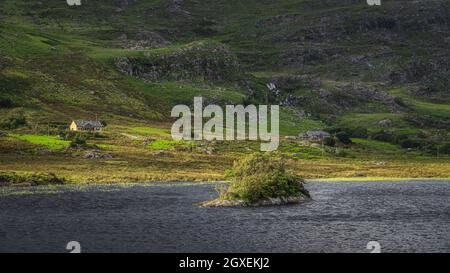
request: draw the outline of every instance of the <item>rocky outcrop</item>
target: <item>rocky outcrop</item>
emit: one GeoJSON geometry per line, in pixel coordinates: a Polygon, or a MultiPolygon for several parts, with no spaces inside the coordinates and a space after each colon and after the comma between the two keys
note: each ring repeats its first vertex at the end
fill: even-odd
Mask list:
{"type": "Polygon", "coordinates": [[[398,111],[401,106],[396,101],[395,97],[384,91],[382,86],[376,86],[370,85],[360,82],[355,82],[351,84],[345,83],[336,83],[332,86],[324,86],[320,78],[309,75],[287,75],[273,76],[270,80],[280,88],[281,92],[277,102],[281,105],[288,106],[300,107],[305,110],[312,113],[318,113],[337,114],[360,107],[365,112],[372,110],[367,105],[375,102],[384,105],[393,112],[398,111]],[[298,90],[307,88],[309,90],[303,94],[294,93],[298,90]]]}
{"type": "Polygon", "coordinates": [[[284,90],[293,90],[306,87],[313,88],[318,88],[322,86],[322,82],[320,78],[309,75],[291,75],[288,74],[284,75],[278,75],[271,77],[271,81],[284,90]]]}
{"type": "Polygon", "coordinates": [[[137,0],[115,0],[115,5],[116,7],[115,12],[117,13],[121,13],[125,11],[129,5],[130,3],[137,2],[137,0]]]}
{"type": "Polygon", "coordinates": [[[166,8],[166,9],[169,13],[181,15],[189,15],[191,14],[187,11],[183,9],[184,4],[184,0],[169,0],[169,2],[166,8]]]}
{"type": "Polygon", "coordinates": [[[305,66],[320,63],[326,62],[330,62],[335,59],[341,56],[345,53],[345,50],[341,48],[328,48],[313,47],[309,48],[304,48],[292,49],[282,52],[279,57],[279,61],[277,65],[283,67],[290,67],[301,68],[305,66]]]}
{"type": "Polygon", "coordinates": [[[164,47],[171,45],[171,43],[162,37],[159,33],[152,31],[142,31],[137,33],[133,39],[129,39],[127,34],[122,34],[116,41],[116,45],[124,49],[139,50],[143,50],[154,49],[164,47]]]}
{"type": "Polygon", "coordinates": [[[146,53],[143,57],[120,57],[115,59],[115,65],[123,73],[149,81],[153,81],[165,79],[176,80],[203,80],[218,81],[233,80],[239,71],[239,64],[236,57],[231,53],[227,47],[222,44],[214,44],[201,42],[190,45],[180,49],[170,50],[161,53],[151,52],[146,53]]]}
{"type": "Polygon", "coordinates": [[[89,159],[110,159],[114,158],[112,156],[107,154],[103,154],[96,152],[90,151],[92,152],[88,152],[82,156],[84,157],[82,158],[89,159]]]}
{"type": "Polygon", "coordinates": [[[311,200],[309,197],[303,196],[288,197],[272,198],[260,200],[256,202],[249,204],[241,200],[222,200],[218,199],[204,202],[199,204],[202,207],[250,207],[269,206],[273,206],[293,204],[299,204],[311,200]]]}
{"type": "Polygon", "coordinates": [[[381,121],[377,122],[378,125],[384,127],[391,127],[393,125],[393,121],[389,119],[385,119],[383,120],[379,120],[381,121]]]}

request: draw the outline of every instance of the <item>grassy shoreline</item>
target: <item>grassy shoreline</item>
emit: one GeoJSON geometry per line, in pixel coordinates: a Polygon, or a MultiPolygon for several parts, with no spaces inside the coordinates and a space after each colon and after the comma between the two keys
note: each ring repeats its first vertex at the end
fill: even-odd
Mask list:
{"type": "MultiPolygon", "coordinates": [[[[41,173],[51,173],[65,180],[69,184],[107,184],[173,181],[221,181],[225,179],[224,171],[230,168],[235,160],[259,150],[259,143],[246,141],[222,142],[178,142],[171,139],[167,127],[161,126],[153,127],[145,124],[110,125],[101,138],[87,139],[87,147],[74,149],[69,147],[69,142],[54,135],[38,134],[26,129],[12,132],[0,138],[0,172],[13,172],[26,174],[41,173]],[[86,154],[97,154],[99,158],[87,158],[86,154]]],[[[287,159],[286,169],[294,174],[307,180],[332,181],[423,180],[433,180],[450,179],[450,156],[443,156],[439,158],[413,150],[409,151],[392,145],[387,149],[385,143],[372,140],[356,141],[351,145],[339,147],[339,155],[336,148],[322,148],[297,140],[281,140],[279,151],[287,159]]]]}
{"type": "Polygon", "coordinates": [[[427,177],[422,178],[414,177],[415,178],[401,177],[365,177],[361,178],[357,177],[349,178],[351,177],[334,177],[334,178],[312,179],[308,179],[305,181],[310,182],[372,182],[393,181],[450,181],[450,177],[436,178],[425,178],[427,177]]]}

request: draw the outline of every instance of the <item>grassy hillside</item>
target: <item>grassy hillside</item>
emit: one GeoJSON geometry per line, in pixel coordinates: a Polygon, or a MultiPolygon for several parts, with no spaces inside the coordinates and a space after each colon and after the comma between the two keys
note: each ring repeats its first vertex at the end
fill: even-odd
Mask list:
{"type": "MultiPolygon", "coordinates": [[[[185,149],[192,146],[170,142],[167,131],[171,124],[170,111],[175,104],[192,104],[194,96],[204,96],[206,103],[269,103],[282,105],[281,134],[296,136],[299,132],[323,127],[333,133],[343,132],[353,138],[353,145],[321,149],[300,143],[283,143],[283,152],[297,160],[321,159],[334,161],[338,158],[365,159],[365,154],[390,160],[435,158],[440,162],[450,150],[450,52],[450,0],[411,1],[403,0],[384,0],[381,6],[369,6],[361,0],[281,0],[277,1],[259,0],[114,0],[82,1],[82,6],[69,6],[62,0],[33,1],[29,0],[2,0],[0,4],[0,110],[1,150],[7,153],[21,151],[28,156],[46,148],[52,154],[70,145],[57,134],[72,119],[92,119],[97,117],[109,124],[108,139],[92,141],[98,148],[118,150],[119,157],[129,158],[125,146],[142,156],[148,152],[139,145],[151,138],[157,141],[149,146],[154,150],[185,149]],[[269,92],[266,83],[275,83],[279,92],[269,92]]],[[[252,149],[252,144],[219,144],[215,149],[224,153],[219,162],[224,162],[240,149],[252,149]]],[[[334,170],[328,173],[334,177],[340,172],[334,170]]],[[[163,164],[152,168],[159,171],[163,164]]],[[[351,171],[340,175],[354,175],[351,171]]]]}

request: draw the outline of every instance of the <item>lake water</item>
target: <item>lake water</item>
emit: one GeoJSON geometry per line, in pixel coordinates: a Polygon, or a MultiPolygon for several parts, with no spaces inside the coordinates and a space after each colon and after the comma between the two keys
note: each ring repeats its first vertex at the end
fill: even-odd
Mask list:
{"type": "Polygon", "coordinates": [[[382,252],[450,252],[450,181],[385,181],[381,182],[309,182],[307,186],[314,200],[304,204],[275,207],[247,208],[200,208],[192,204],[216,196],[214,184],[173,183],[145,184],[124,186],[40,187],[23,189],[0,188],[0,252],[67,252],[66,246],[69,241],[79,241],[83,252],[368,252],[366,246],[369,241],[379,241],[382,252]]]}

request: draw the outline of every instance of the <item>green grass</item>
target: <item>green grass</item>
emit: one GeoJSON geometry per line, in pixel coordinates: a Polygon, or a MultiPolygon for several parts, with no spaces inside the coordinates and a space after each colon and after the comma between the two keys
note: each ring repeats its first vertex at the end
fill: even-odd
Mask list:
{"type": "Polygon", "coordinates": [[[397,152],[401,151],[401,148],[397,145],[392,144],[390,143],[373,140],[367,139],[353,138],[352,141],[359,146],[366,148],[370,150],[373,150],[381,152],[386,152],[390,151],[397,152]]]}
{"type": "Polygon", "coordinates": [[[30,135],[19,135],[14,134],[10,135],[10,136],[16,139],[17,139],[29,142],[33,144],[44,146],[49,149],[56,150],[64,149],[65,148],[69,146],[70,142],[71,141],[67,141],[59,139],[59,137],[55,136],[30,135]]]}
{"type": "Polygon", "coordinates": [[[150,143],[149,143],[147,147],[151,149],[160,150],[172,149],[173,148],[180,147],[187,148],[192,147],[196,144],[193,142],[184,141],[170,140],[157,140],[150,143]]]}
{"type": "Polygon", "coordinates": [[[117,146],[110,144],[95,144],[96,146],[102,149],[111,150],[115,148],[117,146]]]}
{"type": "Polygon", "coordinates": [[[327,126],[321,121],[310,118],[302,118],[295,115],[291,110],[281,107],[280,120],[280,135],[296,136],[300,133],[315,129],[321,129],[327,126]]]}
{"type": "MultiPolygon", "coordinates": [[[[107,140],[89,141],[101,148],[114,151],[114,160],[97,163],[59,153],[35,158],[31,151],[37,145],[52,150],[61,150],[70,143],[57,138],[32,134],[39,131],[23,129],[16,132],[14,139],[0,142],[1,167],[28,171],[53,169],[78,181],[112,181],[184,179],[213,179],[221,177],[223,168],[236,156],[260,149],[258,142],[221,142],[215,146],[217,154],[208,155],[199,147],[188,153],[176,150],[193,147],[194,143],[171,141],[168,129],[171,123],[170,110],[177,104],[191,105],[195,96],[205,97],[205,103],[228,104],[254,103],[265,104],[265,83],[277,76],[303,76],[321,81],[320,86],[302,82],[296,87],[280,89],[302,99],[296,110],[306,110],[313,117],[299,118],[292,109],[281,108],[280,135],[296,135],[304,131],[334,126],[367,128],[370,133],[385,129],[396,134],[432,135],[435,128],[409,123],[411,115],[427,115],[445,122],[450,115],[450,105],[413,96],[408,91],[409,85],[420,86],[423,82],[395,86],[387,80],[387,73],[402,72],[409,62],[421,57],[430,64],[447,57],[446,26],[436,20],[424,22],[422,30],[394,30],[380,28],[357,30],[366,26],[375,26],[379,19],[388,19],[389,14],[395,13],[398,20],[409,19],[409,14],[397,9],[393,0],[378,8],[368,8],[364,2],[295,0],[263,1],[259,0],[237,1],[185,1],[183,8],[190,12],[191,16],[180,16],[167,13],[167,0],[131,1],[125,11],[118,16],[114,1],[84,1],[82,7],[69,7],[61,0],[48,0],[42,5],[30,0],[2,0],[0,9],[5,15],[0,23],[0,93],[22,107],[30,124],[44,126],[49,122],[68,122],[72,119],[91,119],[97,116],[110,124],[107,140]],[[174,67],[185,58],[194,59],[201,67],[204,57],[212,57],[219,43],[230,47],[232,55],[237,55],[241,70],[239,76],[220,83],[198,79],[145,81],[119,72],[112,61],[117,57],[135,57],[140,61],[150,58],[169,60],[174,67]],[[116,39],[125,32],[131,40],[141,30],[156,31],[173,44],[165,48],[145,50],[130,50],[117,48],[116,39]],[[389,104],[345,95],[346,88],[353,83],[362,88],[369,87],[403,98],[408,107],[392,110],[389,104]],[[284,56],[292,51],[298,53],[287,58],[306,62],[300,66],[284,64],[284,56]],[[392,40],[386,53],[380,46],[380,34],[392,40]],[[393,120],[393,127],[383,128],[376,123],[384,119],[393,120]],[[171,156],[149,157],[153,150],[163,150],[171,156]],[[201,31],[203,22],[211,24],[214,31],[209,34],[201,31]],[[141,144],[147,136],[158,139],[145,147],[141,144]],[[360,56],[364,59],[354,64],[349,60],[360,56]],[[153,16],[143,16],[149,10],[153,16]],[[190,50],[200,46],[205,50],[190,50]],[[300,43],[298,37],[306,38],[300,43]]],[[[363,170],[373,176],[448,177],[448,160],[444,158],[441,165],[429,165],[422,170],[421,164],[413,165],[409,163],[428,159],[388,143],[354,138],[355,144],[341,149],[348,154],[347,158],[335,156],[333,147],[323,150],[298,142],[280,143],[280,150],[294,160],[295,170],[309,177],[350,176],[363,170]],[[367,171],[363,161],[378,159],[407,162],[398,167],[372,165],[367,171]],[[321,160],[331,160],[322,165],[321,160]]],[[[429,13],[426,8],[417,11],[419,18],[433,18],[441,15],[429,13]]],[[[5,115],[12,109],[0,109],[0,115],[5,115]]],[[[403,1],[404,6],[411,8],[410,4],[403,1]]],[[[226,55],[217,61],[228,60],[226,55]]],[[[271,103],[279,103],[276,97],[271,103]]]]}
{"type": "Polygon", "coordinates": [[[136,133],[148,135],[154,135],[162,137],[170,137],[171,135],[169,130],[167,129],[158,128],[152,127],[133,127],[128,130],[131,133],[136,133]]]}
{"type": "Polygon", "coordinates": [[[168,116],[172,107],[178,104],[184,104],[189,105],[193,104],[194,97],[202,96],[205,100],[219,99],[218,103],[231,101],[240,104],[245,97],[245,95],[241,90],[228,87],[224,87],[197,83],[183,82],[167,81],[147,83],[144,82],[135,78],[129,77],[128,80],[129,84],[142,92],[152,98],[154,98],[165,103],[159,107],[166,110],[166,115],[168,116]]]}
{"type": "Polygon", "coordinates": [[[367,128],[371,132],[378,131],[386,128],[378,124],[378,122],[383,120],[390,119],[393,123],[391,128],[404,129],[413,129],[409,123],[404,120],[407,114],[403,113],[372,113],[368,114],[364,113],[350,113],[342,116],[338,121],[337,125],[347,128],[353,128],[360,127],[367,128]]]}
{"type": "Polygon", "coordinates": [[[406,92],[408,91],[406,87],[400,87],[398,88],[393,88],[389,90],[390,94],[401,98],[405,103],[409,107],[414,108],[415,112],[422,113],[428,115],[434,116],[437,118],[444,119],[450,117],[450,104],[446,104],[430,102],[427,101],[423,98],[413,97],[406,92]]]}
{"type": "Polygon", "coordinates": [[[157,56],[173,54],[189,49],[196,47],[207,47],[211,48],[218,45],[218,43],[212,40],[202,40],[184,44],[178,44],[169,46],[162,48],[143,50],[122,49],[118,48],[113,48],[103,47],[92,45],[86,46],[86,51],[88,52],[88,56],[98,59],[105,59],[103,60],[112,59],[118,57],[146,57],[146,55],[151,56],[149,55],[157,56]]]}

